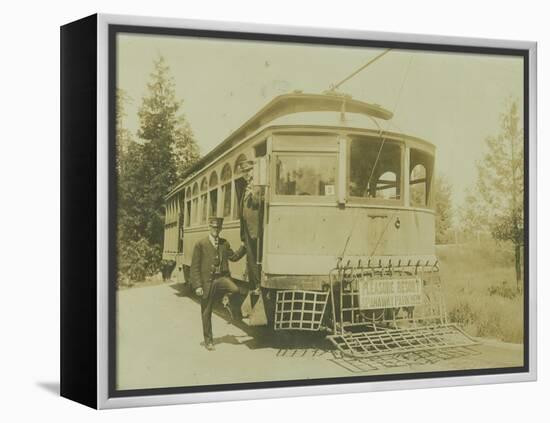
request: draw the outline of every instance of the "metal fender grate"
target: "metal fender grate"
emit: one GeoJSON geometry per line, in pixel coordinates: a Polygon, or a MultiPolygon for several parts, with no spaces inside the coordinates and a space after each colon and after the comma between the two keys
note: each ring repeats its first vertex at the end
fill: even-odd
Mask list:
{"type": "Polygon", "coordinates": [[[329,292],[293,290],[277,291],[274,326],[275,330],[304,330],[319,331],[325,310],[329,294],[329,292]]]}
{"type": "Polygon", "coordinates": [[[440,349],[472,346],[478,343],[454,325],[448,324],[417,327],[379,330],[375,331],[349,332],[327,336],[329,340],[344,354],[356,357],[372,357],[390,354],[397,354],[440,349]]]}

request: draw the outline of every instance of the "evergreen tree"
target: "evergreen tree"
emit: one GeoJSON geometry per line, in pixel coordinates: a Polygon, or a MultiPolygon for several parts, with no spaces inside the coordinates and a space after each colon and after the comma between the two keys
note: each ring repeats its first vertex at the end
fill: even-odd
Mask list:
{"type": "Polygon", "coordinates": [[[125,156],[128,150],[129,146],[134,140],[130,131],[124,127],[123,122],[124,119],[127,115],[125,105],[131,100],[123,89],[117,88],[116,91],[116,108],[115,112],[116,138],[116,166],[119,178],[123,170],[121,167],[126,161],[125,156]]]}
{"type": "MultiPolygon", "coordinates": [[[[123,170],[120,175],[118,184],[119,242],[119,271],[128,279],[138,280],[159,270],[162,254],[162,244],[164,232],[164,197],[179,180],[183,171],[199,157],[198,148],[189,125],[180,111],[182,102],[177,99],[175,93],[175,83],[163,58],[159,57],[154,63],[154,67],[147,85],[148,91],[141,104],[138,113],[140,124],[138,131],[139,142],[131,142],[125,146],[120,145],[120,156],[124,161],[120,166],[123,170]]],[[[121,130],[121,140],[125,133],[121,130]]],[[[124,112],[122,108],[117,114],[124,112]]]]}
{"type": "Polygon", "coordinates": [[[177,182],[182,172],[198,158],[198,148],[190,128],[180,110],[182,102],[176,99],[174,78],[169,75],[169,68],[162,56],[154,63],[154,67],[148,87],[148,94],[143,99],[138,114],[140,121],[138,136],[143,142],[140,175],[142,187],[143,235],[150,243],[161,246],[164,232],[164,197],[167,193],[177,182]]]}

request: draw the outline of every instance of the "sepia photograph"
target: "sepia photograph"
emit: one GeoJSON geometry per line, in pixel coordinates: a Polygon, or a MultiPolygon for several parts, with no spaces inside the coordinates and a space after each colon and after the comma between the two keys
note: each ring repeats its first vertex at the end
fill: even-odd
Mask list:
{"type": "Polygon", "coordinates": [[[527,217],[526,56],[518,50],[442,46],[229,33],[193,30],[167,31],[119,26],[112,33],[111,143],[116,154],[111,171],[115,227],[111,277],[110,366],[111,394],[152,393],[168,388],[177,392],[342,383],[520,372],[528,368],[528,286],[527,217]]]}

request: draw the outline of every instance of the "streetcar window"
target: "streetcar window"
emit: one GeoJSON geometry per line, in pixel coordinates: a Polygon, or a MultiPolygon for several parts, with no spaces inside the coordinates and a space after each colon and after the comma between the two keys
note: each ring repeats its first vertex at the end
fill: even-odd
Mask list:
{"type": "Polygon", "coordinates": [[[218,180],[217,174],[214,170],[210,176],[209,181],[209,186],[210,190],[209,195],[209,202],[210,206],[209,211],[209,216],[217,216],[217,206],[218,192],[217,188],[218,180]]]}
{"type": "Polygon", "coordinates": [[[379,198],[388,199],[399,199],[398,181],[396,173],[389,171],[381,175],[377,180],[375,186],[376,192],[375,197],[379,198]]]}
{"type": "Polygon", "coordinates": [[[410,205],[414,207],[425,207],[430,205],[430,191],[433,168],[433,157],[429,154],[420,150],[412,149],[410,151],[410,201],[410,205]]]}
{"type": "Polygon", "coordinates": [[[193,224],[197,223],[197,219],[198,213],[197,214],[198,208],[198,198],[194,198],[192,201],[191,214],[191,219],[193,224]]]}
{"type": "Polygon", "coordinates": [[[239,164],[242,162],[247,160],[247,159],[246,155],[242,154],[240,155],[239,155],[235,163],[234,168],[234,172],[237,173],[235,174],[240,173],[239,168],[239,164]]]}
{"type": "Polygon", "coordinates": [[[210,203],[210,208],[209,215],[212,216],[217,216],[218,193],[217,189],[214,189],[210,191],[210,199],[209,197],[210,203]]]}
{"type": "Polygon", "coordinates": [[[231,181],[230,181],[222,186],[223,206],[223,217],[227,217],[230,216],[231,212],[231,198],[232,192],[231,181]]]}
{"type": "Polygon", "coordinates": [[[382,139],[355,138],[351,140],[349,164],[349,183],[348,188],[350,197],[360,199],[375,199],[395,201],[401,199],[401,153],[402,149],[400,144],[382,139]]]}
{"type": "Polygon", "coordinates": [[[266,155],[267,153],[267,143],[268,142],[264,141],[254,147],[255,157],[262,157],[266,155]]]}
{"type": "Polygon", "coordinates": [[[320,155],[290,154],[288,155],[278,155],[276,159],[276,195],[304,196],[335,196],[336,156],[332,154],[320,155]]]}
{"type": "Polygon", "coordinates": [[[246,183],[245,179],[241,176],[234,180],[234,194],[233,199],[234,197],[233,208],[233,218],[238,219],[241,215],[242,211],[241,206],[241,201],[244,195],[246,187],[246,183]]]}
{"type": "Polygon", "coordinates": [[[204,224],[207,220],[207,209],[208,211],[207,204],[207,195],[206,193],[201,195],[201,216],[200,223],[204,224]]]}
{"type": "Polygon", "coordinates": [[[186,192],[182,191],[178,194],[177,200],[177,204],[178,214],[182,216],[182,220],[184,217],[184,213],[185,197],[185,193],[186,192]]]}
{"type": "Polygon", "coordinates": [[[209,187],[211,188],[215,187],[218,183],[218,179],[217,174],[216,172],[213,172],[210,177],[209,182],[209,187]]]}
{"type": "Polygon", "coordinates": [[[223,217],[228,217],[231,213],[231,207],[232,183],[231,179],[232,175],[230,164],[226,164],[223,168],[221,174],[222,187],[221,187],[223,206],[223,217]]]}
{"type": "Polygon", "coordinates": [[[186,202],[186,208],[185,225],[186,227],[190,226],[191,218],[191,200],[190,200],[186,202]]]}
{"type": "Polygon", "coordinates": [[[207,181],[206,177],[204,177],[201,182],[200,189],[201,193],[200,198],[200,222],[198,223],[205,224],[207,221],[207,214],[208,208],[207,199],[208,197],[206,192],[208,187],[207,181]]]}
{"type": "Polygon", "coordinates": [[[191,210],[191,225],[196,224],[198,220],[198,197],[197,197],[199,190],[198,183],[197,185],[196,181],[192,188],[192,194],[194,198],[192,199],[191,210]]]}

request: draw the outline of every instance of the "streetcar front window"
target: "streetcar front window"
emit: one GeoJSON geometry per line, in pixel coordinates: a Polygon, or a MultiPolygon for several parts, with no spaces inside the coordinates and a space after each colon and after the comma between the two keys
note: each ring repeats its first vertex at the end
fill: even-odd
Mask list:
{"type": "Polygon", "coordinates": [[[368,200],[374,202],[400,202],[402,197],[401,193],[402,171],[402,148],[401,144],[384,139],[374,138],[353,138],[350,143],[349,162],[349,177],[348,192],[351,200],[368,200]]]}
{"type": "Polygon", "coordinates": [[[308,154],[295,153],[291,154],[280,154],[276,156],[275,176],[276,184],[276,195],[289,196],[304,196],[327,197],[335,197],[335,192],[337,159],[335,154],[308,154]]]}
{"type": "Polygon", "coordinates": [[[434,161],[433,156],[427,153],[417,149],[411,148],[410,153],[410,205],[414,207],[431,207],[431,202],[430,191],[433,171],[434,161]]]}

